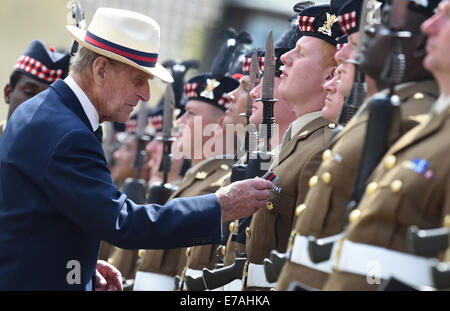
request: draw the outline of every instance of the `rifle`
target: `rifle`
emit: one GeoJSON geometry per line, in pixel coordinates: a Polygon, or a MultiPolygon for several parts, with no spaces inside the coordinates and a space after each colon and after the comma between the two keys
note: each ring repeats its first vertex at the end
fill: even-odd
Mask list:
{"type": "Polygon", "coordinates": [[[242,278],[243,269],[247,260],[245,254],[241,254],[236,248],[235,251],[235,261],[232,265],[217,269],[212,271],[206,268],[203,269],[203,281],[207,289],[215,289],[225,285],[233,281],[234,280],[242,278]]]}
{"type": "Polygon", "coordinates": [[[151,137],[145,134],[145,129],[147,125],[148,109],[147,102],[140,101],[140,105],[137,118],[137,127],[135,135],[137,142],[136,154],[134,161],[133,166],[136,170],[136,178],[126,178],[122,191],[135,202],[139,204],[145,204],[146,200],[146,188],[147,184],[145,180],[141,179],[142,169],[145,163],[147,154],[145,148],[151,137]]]}
{"type": "Polygon", "coordinates": [[[172,74],[174,81],[171,85],[167,85],[164,97],[163,124],[163,136],[156,139],[163,142],[163,156],[158,170],[163,173],[163,183],[155,183],[151,185],[148,195],[148,203],[162,204],[166,203],[170,196],[175,192],[176,188],[171,185],[168,181],[168,175],[171,169],[172,164],[171,155],[172,142],[176,139],[172,137],[174,109],[177,108],[182,108],[184,77],[187,71],[192,68],[198,68],[200,64],[197,60],[189,60],[181,62],[177,60],[168,60],[163,63],[163,67],[171,68],[172,74]]]}
{"type": "Polygon", "coordinates": [[[264,147],[262,151],[254,152],[250,152],[250,158],[248,162],[248,168],[246,172],[246,179],[261,176],[267,171],[262,168],[263,164],[268,164],[272,162],[273,155],[271,152],[271,145],[270,140],[272,137],[275,123],[273,109],[274,105],[278,100],[273,98],[274,90],[275,62],[275,54],[273,40],[273,35],[271,30],[266,41],[262,93],[262,98],[256,100],[263,102],[263,118],[262,123],[260,126],[260,133],[259,138],[264,137],[264,147]]]}
{"type": "MultiPolygon", "coordinates": [[[[75,20],[75,26],[81,29],[86,29],[86,23],[84,15],[84,12],[79,1],[75,0],[72,0],[68,1],[66,6],[67,8],[71,8],[71,18],[75,20]]],[[[74,39],[72,45],[70,52],[70,56],[72,57],[78,50],[78,42],[74,39]]]]}
{"type": "MultiPolygon", "coordinates": [[[[408,251],[413,254],[426,257],[432,256],[437,257],[438,253],[447,250],[449,253],[450,239],[450,216],[447,216],[444,221],[444,227],[424,230],[420,229],[416,226],[411,226],[408,228],[406,236],[408,251]]],[[[392,277],[381,284],[378,290],[381,291],[406,290],[435,290],[450,289],[450,266],[446,261],[450,258],[444,258],[444,263],[436,259],[432,264],[430,273],[432,274],[433,282],[434,283],[433,287],[417,284],[407,284],[392,277]]]]}
{"type": "Polygon", "coordinates": [[[408,228],[407,235],[407,243],[409,252],[421,256],[436,256],[440,252],[445,250],[449,247],[450,243],[450,227],[445,227],[433,229],[424,230],[420,230],[417,226],[412,226],[408,228]]]}
{"type": "Polygon", "coordinates": [[[342,232],[336,235],[322,239],[318,239],[314,237],[308,237],[309,241],[308,248],[311,260],[316,263],[329,259],[334,242],[342,238],[345,234],[345,229],[348,225],[349,214],[357,207],[365,191],[367,182],[373,171],[392,143],[401,136],[400,101],[398,96],[394,95],[394,86],[402,81],[405,68],[405,57],[401,50],[401,44],[400,40],[411,36],[410,32],[404,31],[407,5],[408,0],[398,0],[393,1],[391,13],[388,24],[389,30],[382,33],[382,35],[391,37],[392,42],[388,58],[382,72],[380,79],[389,84],[389,95],[379,93],[374,95],[368,104],[369,114],[369,119],[367,125],[366,134],[357,175],[352,190],[352,199],[346,208],[345,217],[345,224],[342,232]]]}
{"type": "Polygon", "coordinates": [[[174,191],[170,183],[168,183],[168,175],[171,169],[172,161],[170,157],[172,142],[176,139],[171,135],[173,124],[173,118],[175,106],[175,97],[172,85],[167,84],[164,100],[163,123],[163,135],[155,139],[163,142],[163,154],[158,171],[163,172],[163,183],[155,183],[149,188],[148,203],[165,204],[174,191]]]}
{"type": "MultiPolygon", "coordinates": [[[[448,254],[450,254],[450,216],[447,216],[444,221],[444,227],[425,230],[421,230],[416,226],[409,227],[407,233],[407,243],[409,252],[421,256],[434,256],[436,257],[439,252],[447,250],[448,254]]],[[[434,282],[434,287],[437,289],[450,289],[450,264],[436,260],[432,267],[432,271],[431,271],[434,282]]],[[[444,258],[444,261],[449,260],[450,258],[444,258]]]]}
{"type": "Polygon", "coordinates": [[[245,147],[247,154],[247,158],[244,164],[237,164],[233,165],[232,169],[232,173],[230,179],[231,183],[241,180],[245,179],[249,159],[251,151],[257,151],[257,133],[255,125],[250,123],[249,119],[252,113],[253,100],[250,94],[251,90],[255,87],[257,82],[259,78],[259,68],[257,52],[255,50],[252,55],[250,66],[249,79],[247,90],[246,112],[239,115],[242,117],[245,117],[247,121],[247,129],[245,139],[245,147]]]}

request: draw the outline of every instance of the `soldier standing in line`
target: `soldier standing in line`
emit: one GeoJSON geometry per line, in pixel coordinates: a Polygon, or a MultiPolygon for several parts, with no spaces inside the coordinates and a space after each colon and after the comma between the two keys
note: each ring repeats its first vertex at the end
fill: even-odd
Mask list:
{"type": "MultiPolygon", "coordinates": [[[[286,100],[279,94],[278,89],[281,80],[280,79],[282,63],[280,57],[286,52],[294,48],[296,43],[301,36],[301,33],[298,27],[298,14],[294,14],[291,18],[290,26],[280,37],[274,44],[274,53],[276,59],[274,69],[274,96],[277,100],[273,110],[273,115],[277,128],[275,139],[271,139],[272,154],[276,157],[279,153],[280,143],[285,133],[289,126],[296,118],[292,103],[286,100]]],[[[251,221],[251,216],[228,223],[229,234],[227,243],[220,248],[220,255],[224,256],[223,263],[224,267],[232,265],[235,261],[236,250],[241,254],[245,254],[245,249],[246,235],[245,230],[249,225],[251,221]]],[[[255,130],[259,133],[261,124],[263,121],[263,103],[257,100],[262,98],[262,84],[260,79],[257,80],[249,91],[247,96],[252,100],[251,112],[249,119],[249,123],[255,126],[255,130]]],[[[223,290],[242,290],[242,280],[236,279],[226,284],[227,280],[218,280],[222,277],[215,275],[218,271],[213,271],[211,276],[224,284],[223,290]]],[[[259,78],[264,68],[265,52],[261,50],[256,50],[258,73],[259,78]]],[[[249,52],[246,56],[243,67],[244,77],[251,75],[251,59],[253,52],[249,52]]],[[[294,11],[298,12],[305,8],[313,5],[313,3],[307,1],[298,3],[294,8],[294,11]]],[[[248,163],[246,155],[240,159],[240,163],[248,163]]],[[[242,267],[234,267],[233,269],[242,270],[242,267]]],[[[227,270],[227,275],[232,274],[231,270],[227,270]]],[[[260,141],[259,149],[262,149],[262,141],[260,141]]]]}
{"type": "MultiPolygon", "coordinates": [[[[282,98],[278,91],[278,87],[280,80],[282,61],[281,63],[280,56],[292,48],[280,47],[275,47],[275,54],[276,59],[275,70],[274,97],[279,99],[274,107],[274,115],[275,121],[278,127],[278,137],[272,141],[272,153],[277,156],[279,152],[279,143],[290,124],[296,119],[292,103],[282,98]]],[[[221,247],[221,253],[224,257],[224,266],[228,266],[234,263],[235,259],[235,248],[241,253],[245,253],[245,242],[246,238],[245,229],[250,223],[251,217],[230,222],[229,227],[230,234],[226,246],[221,247]]],[[[253,102],[252,113],[250,117],[250,122],[258,128],[262,122],[263,115],[263,111],[262,103],[255,101],[261,97],[261,91],[262,83],[258,80],[256,85],[248,94],[253,98],[253,102]]],[[[224,287],[225,290],[239,290],[243,287],[241,280],[236,280],[224,287]]],[[[258,65],[261,71],[264,69],[264,51],[258,51],[258,65]]],[[[251,59],[247,58],[243,68],[244,73],[244,77],[248,76],[249,64],[251,59]]],[[[289,45],[286,40],[282,42],[278,42],[278,46],[289,45]]],[[[294,39],[294,42],[298,41],[294,39]]]]}
{"type": "MultiPolygon", "coordinates": [[[[278,281],[277,289],[285,290],[292,281],[297,281],[309,287],[321,289],[332,270],[332,261],[328,260],[319,264],[313,263],[308,255],[308,244],[306,236],[312,236],[319,238],[331,236],[339,233],[344,229],[346,208],[352,199],[352,188],[356,178],[361,157],[368,119],[368,114],[363,105],[355,116],[333,140],[329,149],[323,153],[323,162],[316,174],[309,182],[310,189],[304,202],[297,208],[299,217],[291,234],[292,238],[289,261],[285,265],[278,281]]],[[[423,46],[416,42],[423,42],[426,38],[419,34],[419,25],[426,17],[429,8],[422,8],[414,4],[415,10],[408,9],[409,21],[408,28],[413,34],[414,40],[404,41],[403,50],[406,55],[407,69],[402,84],[398,85],[395,90],[402,102],[402,128],[409,129],[414,122],[409,118],[415,114],[426,112],[436,97],[436,87],[429,74],[421,65],[423,46]]],[[[380,72],[386,57],[380,50],[389,50],[380,46],[380,29],[381,25],[371,25],[366,28],[367,40],[365,44],[369,48],[363,49],[363,59],[360,65],[360,70],[376,80],[377,88],[383,89],[385,85],[380,79],[380,72]]],[[[340,10],[341,25],[348,35],[349,44],[341,51],[336,54],[336,58],[345,63],[344,56],[354,59],[356,54],[356,44],[359,38],[358,30],[360,25],[362,1],[350,0],[340,10]],[[346,19],[346,16],[355,16],[356,23],[352,23],[352,19],[346,19]]],[[[347,74],[340,84],[344,85],[355,79],[347,74]]],[[[383,7],[384,21],[388,12],[389,6],[383,7]]],[[[354,218],[355,212],[351,214],[350,222],[354,218]]],[[[367,95],[372,93],[370,86],[367,95]]]]}
{"type": "MultiPolygon", "coordinates": [[[[375,170],[365,193],[343,238],[339,243],[336,252],[334,270],[324,287],[325,290],[375,290],[383,280],[394,277],[408,284],[418,284],[432,286],[429,258],[407,254],[406,231],[410,226],[415,225],[423,230],[442,226],[445,218],[450,214],[449,146],[448,139],[450,132],[450,114],[448,97],[450,93],[448,52],[450,39],[450,0],[439,3],[439,12],[424,22],[420,28],[428,37],[426,48],[427,53],[423,61],[424,67],[434,74],[442,95],[432,106],[424,121],[400,138],[388,151],[375,170]]],[[[418,9],[425,14],[430,16],[439,1],[427,3],[411,1],[408,7],[408,16],[412,10],[418,9]]]]}
{"type": "Polygon", "coordinates": [[[326,143],[331,135],[334,125],[322,117],[320,111],[323,107],[326,94],[322,85],[333,78],[336,64],[334,60],[338,38],[342,35],[335,13],[330,5],[323,5],[310,7],[300,12],[299,25],[303,35],[298,41],[295,48],[281,56],[284,67],[280,76],[281,80],[278,90],[281,96],[292,103],[297,117],[285,134],[278,159],[273,162],[277,164],[272,166],[269,171],[274,177],[274,184],[281,192],[274,190],[268,200],[267,208],[261,210],[253,216],[250,226],[246,228],[246,251],[248,259],[243,274],[244,289],[266,289],[276,285],[268,282],[265,277],[263,265],[264,258],[268,257],[271,250],[286,251],[287,244],[296,206],[303,201],[306,192],[308,180],[315,172],[320,162],[320,157],[326,143]]]}
{"type": "MultiPolygon", "coordinates": [[[[210,73],[199,74],[190,79],[184,86],[186,99],[185,112],[177,121],[177,126],[180,130],[181,137],[177,139],[182,142],[176,147],[182,149],[183,155],[191,159],[193,167],[186,172],[177,189],[169,199],[188,197],[215,192],[221,185],[224,178],[231,173],[231,166],[234,162],[234,154],[225,154],[226,149],[225,142],[225,131],[222,127],[226,109],[228,103],[227,94],[239,86],[239,82],[235,79],[226,75],[231,59],[222,63],[218,60],[224,60],[225,55],[219,53],[214,62],[222,64],[212,69],[210,73]],[[204,131],[213,129],[214,133],[211,139],[207,136],[213,134],[204,131]],[[200,134],[202,137],[193,137],[200,134]],[[207,144],[214,141],[212,145],[207,144]]],[[[204,261],[199,264],[214,264],[216,244],[198,248],[186,249],[147,250],[142,253],[142,258],[136,278],[134,290],[172,290],[181,284],[175,284],[174,276],[179,275],[185,276],[184,272],[187,259],[186,253],[196,253],[196,249],[201,253],[199,258],[204,261]]],[[[173,154],[179,156],[179,151],[172,149],[173,154]]],[[[234,49],[234,45],[229,48],[234,49]]]]}

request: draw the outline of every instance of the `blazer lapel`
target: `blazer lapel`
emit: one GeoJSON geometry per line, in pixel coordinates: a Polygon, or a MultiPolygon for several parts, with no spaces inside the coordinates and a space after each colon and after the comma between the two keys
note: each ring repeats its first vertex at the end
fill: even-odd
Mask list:
{"type": "Polygon", "coordinates": [[[50,86],[52,88],[61,96],[65,105],[84,122],[89,129],[93,130],[88,118],[85,113],[83,108],[80,102],[74,93],[70,88],[64,81],[59,79],[50,86]]]}

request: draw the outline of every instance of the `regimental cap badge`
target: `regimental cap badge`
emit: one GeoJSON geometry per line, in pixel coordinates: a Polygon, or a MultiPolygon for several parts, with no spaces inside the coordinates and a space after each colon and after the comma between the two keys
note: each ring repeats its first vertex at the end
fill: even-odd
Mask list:
{"type": "Polygon", "coordinates": [[[208,98],[212,100],[214,99],[214,92],[213,94],[214,89],[220,85],[221,83],[215,79],[207,79],[205,89],[199,94],[203,97],[208,98]]]}
{"type": "Polygon", "coordinates": [[[338,40],[343,34],[338,22],[337,12],[341,4],[342,0],[335,0],[330,2],[333,5],[320,5],[309,7],[299,13],[298,26],[301,31],[303,36],[312,36],[323,40],[336,46],[338,42],[338,40]]]}
{"type": "Polygon", "coordinates": [[[323,32],[322,33],[331,37],[332,36],[332,32],[331,29],[334,24],[337,20],[337,16],[335,14],[331,14],[327,12],[326,15],[327,15],[327,19],[323,25],[323,26],[318,29],[319,32],[323,32]]]}

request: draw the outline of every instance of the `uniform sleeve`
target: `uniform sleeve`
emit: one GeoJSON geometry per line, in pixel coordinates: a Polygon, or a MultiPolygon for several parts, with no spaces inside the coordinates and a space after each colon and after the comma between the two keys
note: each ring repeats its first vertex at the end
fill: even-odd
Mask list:
{"type": "Polygon", "coordinates": [[[215,194],[211,194],[197,197],[172,200],[163,206],[154,204],[144,205],[138,205],[130,200],[114,186],[102,151],[95,136],[90,132],[79,130],[73,130],[64,136],[59,142],[53,151],[50,157],[44,182],[44,188],[52,206],[66,218],[97,238],[106,241],[123,249],[151,249],[174,248],[205,244],[218,243],[221,239],[221,220],[219,203],[215,194]]]}

